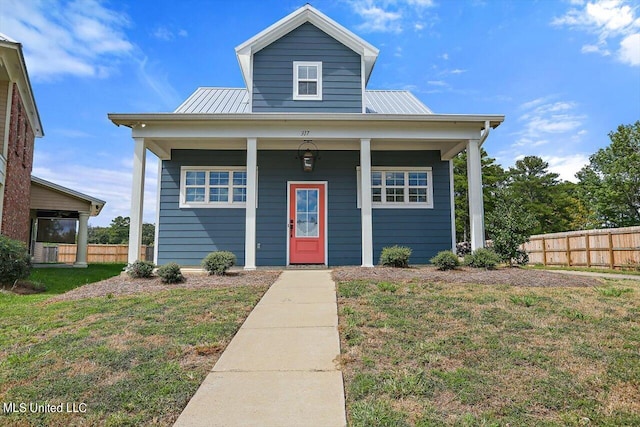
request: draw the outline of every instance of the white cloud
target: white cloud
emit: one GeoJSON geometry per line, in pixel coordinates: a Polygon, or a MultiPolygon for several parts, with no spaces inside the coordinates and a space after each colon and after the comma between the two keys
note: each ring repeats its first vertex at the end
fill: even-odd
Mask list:
{"type": "Polygon", "coordinates": [[[159,26],[153,31],[152,35],[156,38],[161,40],[168,41],[175,40],[176,36],[184,38],[188,36],[188,32],[182,28],[176,32],[172,31],[172,30],[165,26],[159,26]]]}
{"type": "Polygon", "coordinates": [[[406,28],[412,28],[417,31],[421,31],[425,28],[426,24],[423,19],[423,11],[435,5],[433,0],[348,0],[354,12],[364,20],[358,27],[359,30],[366,32],[375,32],[400,33],[406,28]]]}
{"type": "Polygon", "coordinates": [[[636,33],[628,36],[622,40],[620,44],[620,48],[618,52],[619,58],[622,62],[634,66],[640,66],[640,33],[636,33]]]}
{"type": "MultiPolygon", "coordinates": [[[[33,175],[91,196],[104,200],[106,204],[99,216],[90,218],[91,225],[108,225],[112,219],[118,216],[129,216],[131,205],[132,167],[132,161],[123,161],[121,165],[110,169],[71,163],[57,163],[52,167],[50,161],[45,161],[49,156],[37,155],[34,160],[33,175]]],[[[155,223],[157,183],[157,159],[151,155],[147,160],[145,178],[144,215],[144,222],[155,223]]]]}
{"type": "Polygon", "coordinates": [[[427,81],[427,84],[432,86],[436,86],[445,87],[450,86],[444,81],[439,80],[437,81],[427,81]]]}
{"type": "Polygon", "coordinates": [[[640,66],[640,17],[636,16],[637,8],[632,7],[624,0],[596,0],[587,2],[577,1],[572,2],[573,7],[563,16],[554,18],[550,24],[557,26],[563,26],[584,31],[595,35],[598,40],[594,43],[585,43],[581,49],[581,53],[595,53],[605,56],[611,55],[610,43],[619,45],[617,58],[623,63],[633,66],[640,66]]]}
{"type": "Polygon", "coordinates": [[[548,144],[552,142],[566,141],[570,140],[574,142],[586,133],[581,128],[587,116],[576,112],[578,105],[571,101],[554,101],[552,96],[538,98],[522,104],[519,109],[523,112],[517,120],[523,123],[522,129],[513,134],[518,137],[511,147],[536,147],[548,144]]]}
{"type": "Polygon", "coordinates": [[[577,182],[576,173],[589,163],[589,156],[583,153],[574,154],[565,156],[547,156],[543,155],[541,158],[549,164],[549,171],[559,174],[559,178],[566,181],[577,182]]]}
{"type": "Polygon", "coordinates": [[[66,74],[88,77],[104,77],[110,74],[114,58],[125,56],[133,50],[134,46],[127,38],[123,30],[129,26],[129,19],[125,14],[109,9],[97,0],[80,0],[53,2],[34,1],[5,0],[0,15],[2,26],[2,32],[23,44],[26,60],[30,75],[35,79],[47,79],[66,74]]]}
{"type": "Polygon", "coordinates": [[[450,74],[461,74],[467,72],[467,70],[463,69],[454,69],[450,71],[450,74]]]}

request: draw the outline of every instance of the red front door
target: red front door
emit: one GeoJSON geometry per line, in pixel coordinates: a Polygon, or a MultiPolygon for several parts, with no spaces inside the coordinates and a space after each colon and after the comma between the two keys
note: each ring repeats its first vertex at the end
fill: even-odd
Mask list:
{"type": "Polygon", "coordinates": [[[325,211],[325,201],[326,183],[290,183],[289,188],[289,238],[290,264],[326,264],[325,243],[326,224],[325,211]]]}

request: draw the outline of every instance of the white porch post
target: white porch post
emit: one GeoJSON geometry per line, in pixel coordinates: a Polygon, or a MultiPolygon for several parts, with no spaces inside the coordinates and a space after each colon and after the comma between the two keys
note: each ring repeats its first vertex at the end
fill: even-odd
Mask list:
{"type": "Polygon", "coordinates": [[[257,176],[257,138],[247,138],[247,179],[246,202],[246,217],[245,240],[245,270],[256,270],[256,198],[257,176]]]}
{"type": "Polygon", "coordinates": [[[144,138],[133,137],[136,146],[134,146],[133,169],[133,174],[131,200],[130,225],[128,255],[128,262],[132,263],[140,259],[140,253],[142,237],[142,230],[144,190],[146,158],[146,147],[144,138]]]}
{"type": "Polygon", "coordinates": [[[482,178],[481,159],[479,140],[469,140],[467,144],[467,167],[468,189],[469,211],[471,239],[471,249],[474,250],[484,247],[485,243],[484,216],[482,178]]]}
{"type": "Polygon", "coordinates": [[[87,253],[88,231],[88,225],[89,213],[83,212],[79,212],[79,222],[77,240],[76,260],[74,264],[74,267],[84,268],[87,267],[87,253]]]}
{"type": "Polygon", "coordinates": [[[370,139],[361,139],[360,144],[360,161],[361,183],[361,212],[362,234],[362,267],[373,267],[373,250],[372,227],[372,206],[371,173],[371,143],[370,139]]]}

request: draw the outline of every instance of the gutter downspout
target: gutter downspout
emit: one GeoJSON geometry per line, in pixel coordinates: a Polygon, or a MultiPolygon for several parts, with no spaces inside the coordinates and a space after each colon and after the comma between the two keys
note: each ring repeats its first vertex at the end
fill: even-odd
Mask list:
{"type": "Polygon", "coordinates": [[[480,148],[487,138],[489,134],[491,129],[490,125],[490,121],[486,120],[485,122],[484,130],[481,134],[480,140],[479,143],[480,148]]]}

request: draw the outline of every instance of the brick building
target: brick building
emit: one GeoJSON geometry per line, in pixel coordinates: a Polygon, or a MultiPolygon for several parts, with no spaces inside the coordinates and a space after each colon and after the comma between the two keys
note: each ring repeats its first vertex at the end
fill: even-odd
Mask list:
{"type": "Polygon", "coordinates": [[[0,234],[28,243],[30,227],[30,189],[35,137],[43,137],[42,126],[31,87],[22,51],[21,44],[0,33],[0,142],[2,149],[0,153],[0,234]]]}

